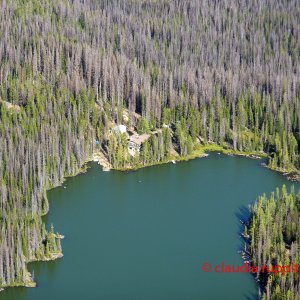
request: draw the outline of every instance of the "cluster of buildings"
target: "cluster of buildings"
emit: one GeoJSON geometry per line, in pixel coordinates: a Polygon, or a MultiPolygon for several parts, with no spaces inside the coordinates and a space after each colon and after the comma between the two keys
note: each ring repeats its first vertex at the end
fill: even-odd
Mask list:
{"type": "Polygon", "coordinates": [[[125,134],[127,135],[128,147],[128,151],[130,155],[135,156],[135,154],[140,152],[141,146],[145,141],[149,139],[150,135],[145,133],[141,135],[140,135],[134,131],[128,131],[126,126],[121,124],[122,125],[118,125],[113,128],[113,131],[118,134],[125,134]]]}

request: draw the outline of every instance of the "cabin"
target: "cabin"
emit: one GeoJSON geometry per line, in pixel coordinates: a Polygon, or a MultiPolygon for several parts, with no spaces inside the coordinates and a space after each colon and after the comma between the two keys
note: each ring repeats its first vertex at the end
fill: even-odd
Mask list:
{"type": "Polygon", "coordinates": [[[123,134],[127,132],[127,128],[126,126],[121,124],[122,125],[118,125],[113,128],[113,131],[117,134],[123,134]]]}
{"type": "Polygon", "coordinates": [[[128,152],[133,156],[138,152],[140,152],[141,145],[150,137],[150,134],[144,134],[140,135],[136,133],[135,133],[129,137],[128,140],[128,152]]]}

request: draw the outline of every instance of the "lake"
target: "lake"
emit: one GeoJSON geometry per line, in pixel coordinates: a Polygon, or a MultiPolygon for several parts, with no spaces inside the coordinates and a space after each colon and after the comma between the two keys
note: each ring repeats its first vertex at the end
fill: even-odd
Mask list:
{"type": "MultiPolygon", "coordinates": [[[[239,219],[247,216],[247,207],[263,192],[269,193],[282,184],[292,185],[284,176],[260,166],[261,161],[240,157],[233,157],[211,153],[208,157],[181,163],[162,165],[125,173],[115,171],[103,172],[97,163],[90,163],[88,172],[66,180],[62,186],[49,191],[50,212],[45,220],[49,229],[53,222],[56,231],[66,236],[62,243],[64,258],[51,262],[30,263],[29,268],[33,272],[38,288],[10,288],[0,294],[0,300],[58,300],[62,299],[83,300],[180,300],[257,299],[257,287],[252,275],[245,273],[228,273],[204,272],[201,267],[206,262],[214,267],[222,263],[238,266],[244,264],[238,251],[243,245],[239,235],[242,226],[239,219]]],[[[296,189],[300,188],[297,182],[296,189]]]]}

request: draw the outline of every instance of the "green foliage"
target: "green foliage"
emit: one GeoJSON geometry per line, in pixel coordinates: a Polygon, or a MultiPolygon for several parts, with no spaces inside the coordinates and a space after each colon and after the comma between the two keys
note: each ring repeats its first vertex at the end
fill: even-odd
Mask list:
{"type": "Polygon", "coordinates": [[[138,121],[137,128],[137,132],[140,134],[146,133],[150,133],[150,125],[148,120],[144,118],[142,118],[138,121]]]}
{"type": "Polygon", "coordinates": [[[86,27],[86,22],[84,13],[82,12],[79,17],[78,22],[81,28],[81,29],[85,29],[86,27]]]}
{"type": "MultiPolygon", "coordinates": [[[[26,261],[42,258],[56,249],[53,236],[43,229],[41,218],[49,209],[46,194],[47,189],[60,184],[65,176],[77,174],[83,164],[95,150],[95,140],[100,140],[97,150],[102,148],[107,152],[109,160],[115,168],[123,169],[165,162],[173,158],[175,148],[182,160],[206,149],[225,149],[246,153],[263,151],[270,156],[269,165],[272,169],[299,174],[300,125],[299,54],[299,1],[277,0],[270,6],[268,1],[246,1],[241,9],[231,9],[240,5],[237,0],[220,2],[208,1],[151,1],[142,4],[138,1],[124,1],[6,0],[1,2],[0,27],[0,201],[0,285],[20,284],[26,280],[26,261]],[[126,136],[109,135],[111,124],[122,122],[122,109],[127,109],[130,119],[128,125],[136,126],[139,133],[150,133],[150,138],[141,145],[140,152],[133,156],[128,153],[126,136]]],[[[285,229],[282,237],[290,244],[297,238],[297,222],[290,222],[285,229]]],[[[278,294],[278,283],[273,293],[278,294]]]]}
{"type": "MultiPolygon", "coordinates": [[[[268,199],[265,195],[261,196],[253,206],[251,211],[252,213],[249,225],[246,230],[245,235],[249,234],[249,252],[253,264],[259,266],[266,265],[270,266],[281,265],[290,266],[293,264],[300,264],[300,260],[299,245],[300,241],[299,218],[299,206],[300,192],[297,195],[293,187],[289,193],[284,185],[280,191],[277,187],[275,194],[274,192],[268,199]]],[[[267,293],[270,299],[298,299],[300,294],[298,282],[299,278],[298,273],[276,274],[272,274],[265,272],[259,272],[257,276],[264,288],[264,294],[263,299],[267,299],[267,293]]]]}

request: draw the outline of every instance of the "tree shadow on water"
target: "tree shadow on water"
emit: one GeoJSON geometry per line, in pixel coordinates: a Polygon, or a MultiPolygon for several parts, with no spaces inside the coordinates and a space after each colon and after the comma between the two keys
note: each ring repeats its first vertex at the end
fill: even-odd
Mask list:
{"type": "MultiPolygon", "coordinates": [[[[248,257],[249,253],[248,253],[246,248],[248,248],[244,246],[249,243],[249,240],[244,236],[243,235],[245,227],[246,226],[248,226],[250,220],[251,214],[249,207],[249,206],[242,205],[244,206],[239,207],[237,211],[238,212],[235,212],[236,219],[238,223],[238,229],[237,234],[239,241],[238,245],[237,246],[237,251],[243,261],[248,260],[250,260],[250,257],[248,257]],[[245,255],[247,256],[242,256],[245,255]]],[[[259,292],[257,293],[250,292],[246,294],[244,294],[244,299],[249,300],[258,300],[260,299],[259,292]]],[[[253,280],[255,280],[255,276],[252,276],[253,280]]],[[[259,285],[257,285],[258,290],[260,289],[259,285]]]]}
{"type": "Polygon", "coordinates": [[[245,237],[242,235],[246,226],[249,224],[250,217],[251,215],[249,207],[248,207],[244,205],[240,207],[239,207],[237,212],[235,212],[235,216],[238,224],[238,228],[237,235],[241,243],[238,245],[238,249],[237,250],[239,251],[243,250],[243,247],[246,241],[245,237]]]}

